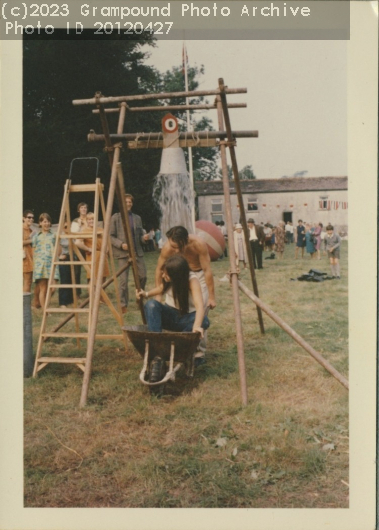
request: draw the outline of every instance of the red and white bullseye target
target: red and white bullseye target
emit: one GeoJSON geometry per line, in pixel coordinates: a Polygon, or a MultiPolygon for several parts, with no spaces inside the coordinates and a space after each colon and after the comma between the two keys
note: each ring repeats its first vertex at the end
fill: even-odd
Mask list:
{"type": "Polygon", "coordinates": [[[214,224],[208,221],[200,221],[195,222],[195,227],[196,235],[202,238],[207,245],[211,261],[215,261],[221,257],[225,249],[225,240],[223,235],[218,227],[214,224]]]}
{"type": "Polygon", "coordinates": [[[171,114],[166,114],[162,120],[162,127],[163,131],[169,133],[173,133],[177,131],[178,129],[178,122],[176,118],[171,114]]]}

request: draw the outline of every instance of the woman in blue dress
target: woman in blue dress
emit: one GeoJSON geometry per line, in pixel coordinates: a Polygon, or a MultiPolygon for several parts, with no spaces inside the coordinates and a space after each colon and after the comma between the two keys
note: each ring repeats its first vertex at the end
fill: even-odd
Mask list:
{"type": "Polygon", "coordinates": [[[306,252],[311,255],[310,256],[311,259],[315,258],[316,254],[316,250],[313,239],[313,230],[311,230],[311,225],[307,223],[305,226],[305,240],[306,252]]]}
{"type": "MultiPolygon", "coordinates": [[[[39,285],[39,302],[42,308],[44,308],[46,298],[48,282],[50,275],[52,264],[54,249],[56,241],[56,236],[51,229],[51,217],[46,213],[42,213],[39,217],[39,221],[40,231],[32,237],[32,246],[34,250],[34,257],[33,280],[39,285]]],[[[56,269],[54,280],[59,280],[58,270],[56,269]]]]}

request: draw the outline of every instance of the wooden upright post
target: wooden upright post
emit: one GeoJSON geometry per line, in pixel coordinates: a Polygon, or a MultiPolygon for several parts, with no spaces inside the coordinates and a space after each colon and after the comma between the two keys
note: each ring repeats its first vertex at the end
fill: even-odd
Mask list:
{"type": "MultiPolygon", "coordinates": [[[[236,263],[234,242],[230,195],[226,156],[226,148],[224,143],[220,143],[220,147],[222,167],[223,187],[225,202],[226,223],[228,236],[228,244],[230,264],[230,270],[233,299],[234,312],[236,329],[236,337],[238,358],[241,392],[242,402],[245,407],[248,401],[246,373],[241,314],[238,287],[238,276],[236,263]]],[[[219,129],[223,130],[223,123],[221,102],[218,95],[217,99],[218,113],[218,119],[219,129]]]]}
{"type": "MultiPolygon", "coordinates": [[[[93,309],[91,313],[91,326],[88,333],[88,338],[86,360],[80,403],[80,407],[84,407],[87,400],[88,391],[92,368],[92,363],[101,294],[103,273],[105,262],[108,237],[110,232],[110,225],[115,194],[117,192],[117,196],[124,228],[128,248],[132,249],[132,241],[124,197],[123,186],[120,182],[119,176],[120,166],[119,160],[121,148],[121,144],[112,145],[109,135],[109,131],[105,114],[102,105],[99,105],[100,114],[107,147],[112,170],[108,195],[106,213],[104,223],[104,236],[102,240],[98,270],[98,274],[94,296],[93,305],[93,309]]],[[[122,132],[125,120],[126,104],[122,102],[119,116],[118,133],[122,132]]],[[[139,289],[139,280],[138,275],[134,271],[136,286],[139,289]]],[[[132,260],[134,257],[133,270],[136,271],[135,254],[131,253],[132,260]]],[[[145,323],[145,317],[142,305],[141,310],[143,320],[145,323]]]]}
{"type": "MultiPolygon", "coordinates": [[[[224,81],[220,77],[219,82],[220,96],[218,96],[218,100],[222,109],[228,140],[228,144],[231,160],[236,192],[237,192],[240,214],[246,243],[251,277],[254,293],[258,297],[259,297],[254,265],[253,261],[252,250],[249,243],[249,230],[247,226],[246,218],[238,171],[237,161],[234,147],[234,143],[226,98],[226,88],[224,85],[224,81]]],[[[257,308],[258,319],[261,333],[264,334],[264,328],[262,312],[259,306],[256,306],[257,308]]]]}

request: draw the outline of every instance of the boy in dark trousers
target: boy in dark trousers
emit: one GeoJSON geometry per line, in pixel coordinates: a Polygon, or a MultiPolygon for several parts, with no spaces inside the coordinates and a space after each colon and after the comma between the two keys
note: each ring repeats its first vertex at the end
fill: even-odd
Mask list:
{"type": "Polygon", "coordinates": [[[326,235],[324,239],[325,248],[328,254],[330,260],[332,275],[335,279],[340,279],[340,267],[339,263],[341,239],[339,235],[334,232],[334,227],[329,224],[326,228],[326,235]]]}

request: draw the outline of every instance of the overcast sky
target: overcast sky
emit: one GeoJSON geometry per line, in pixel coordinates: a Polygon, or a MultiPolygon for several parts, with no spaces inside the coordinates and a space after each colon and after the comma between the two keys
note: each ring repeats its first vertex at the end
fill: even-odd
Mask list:
{"type": "MultiPolygon", "coordinates": [[[[205,65],[205,75],[201,77],[199,89],[217,88],[218,77],[223,77],[226,85],[232,88],[246,87],[249,93],[228,96],[229,102],[247,102],[247,109],[230,109],[231,122],[233,130],[259,130],[259,139],[239,139],[237,145],[237,158],[239,169],[251,163],[257,178],[276,178],[284,176],[291,176],[300,171],[307,171],[306,176],[347,176],[347,56],[346,41],[186,41],[189,65],[205,65]]],[[[182,62],[182,41],[159,41],[148,62],[159,70],[164,71],[182,62]]],[[[213,125],[217,128],[216,111],[210,110],[206,114],[213,119],[213,125]]]]}

